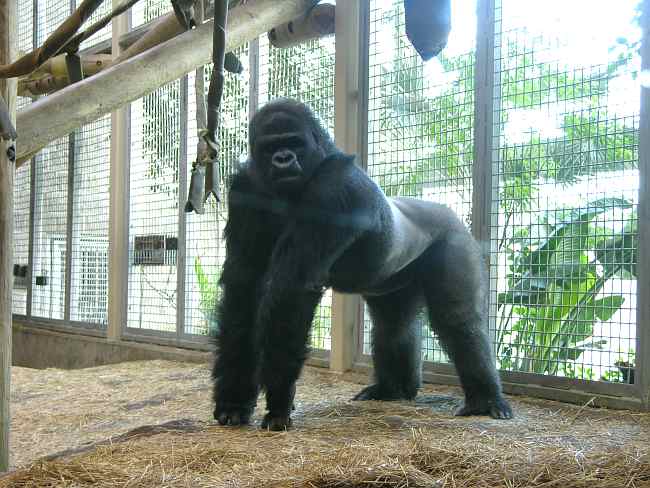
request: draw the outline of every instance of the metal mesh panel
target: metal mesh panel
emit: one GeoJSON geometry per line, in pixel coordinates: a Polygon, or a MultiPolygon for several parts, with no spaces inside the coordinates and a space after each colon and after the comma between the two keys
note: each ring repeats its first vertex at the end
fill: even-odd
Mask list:
{"type": "Polygon", "coordinates": [[[66,251],[66,225],[67,215],[69,138],[65,137],[54,142],[41,151],[35,161],[35,192],[34,235],[32,282],[32,316],[53,319],[64,319],[66,251]]]}
{"type": "MultiPolygon", "coordinates": [[[[221,121],[219,133],[220,151],[219,159],[220,183],[222,202],[218,203],[211,197],[206,206],[205,215],[187,214],[186,234],[186,294],[185,333],[192,334],[206,335],[213,332],[216,327],[215,307],[219,297],[218,281],[225,256],[225,243],[223,236],[227,215],[227,179],[235,170],[236,164],[246,157],[249,102],[249,77],[246,71],[239,75],[230,74],[226,75],[221,111],[221,121]]],[[[188,138],[188,185],[191,164],[196,158],[197,140],[196,115],[195,77],[192,72],[189,79],[188,138]]],[[[249,67],[248,46],[234,51],[245,67],[249,67]]],[[[204,87],[207,95],[211,70],[211,65],[204,70],[204,87]]]]}
{"type": "Polygon", "coordinates": [[[30,184],[31,172],[29,162],[16,171],[13,201],[14,209],[13,258],[14,268],[19,265],[18,275],[14,269],[14,283],[12,299],[13,307],[13,314],[26,315],[28,279],[29,237],[30,184]]]}
{"type": "Polygon", "coordinates": [[[37,25],[38,35],[37,44],[40,46],[49,35],[68,17],[71,12],[71,0],[38,0],[38,27],[37,25]]]}
{"type": "MultiPolygon", "coordinates": [[[[112,10],[112,0],[104,0],[104,1],[93,14],[82,26],[80,30],[81,31],[98,21],[103,17],[109,14],[112,10]]],[[[80,45],[81,49],[84,49],[92,46],[111,37],[112,29],[112,23],[109,24],[96,33],[80,45]]],[[[81,3],[81,0],[76,0],[76,7],[81,3]]]]}
{"type": "MultiPolygon", "coordinates": [[[[453,19],[463,19],[455,22],[446,48],[433,60],[423,63],[406,37],[403,2],[399,0],[371,0],[370,7],[368,144],[368,172],[389,196],[411,196],[448,205],[469,225],[472,195],[473,126],[474,116],[474,60],[476,0],[458,0],[453,3],[453,19]]],[[[419,318],[423,339],[423,359],[430,361],[447,361],[446,356],[431,334],[424,312],[419,318]]],[[[366,309],[364,324],[363,352],[371,352],[370,336],[371,323],[366,309]]]]}
{"type": "Polygon", "coordinates": [[[104,328],[107,322],[108,280],[108,243],[110,147],[111,116],[106,116],[99,120],[84,126],[74,133],[75,148],[74,163],[74,189],[72,231],[71,282],[71,304],[70,316],[72,321],[88,323],[104,328]]]}
{"type": "Polygon", "coordinates": [[[132,19],[131,23],[134,28],[142,25],[172,11],[171,1],[167,0],[142,0],[135,5],[132,9],[132,19]]]}
{"type": "Polygon", "coordinates": [[[129,255],[128,327],[132,328],[176,332],[177,279],[176,256],[178,224],[178,170],[181,141],[181,86],[179,81],[175,81],[131,104],[130,204],[129,255]]]}
{"type": "MultiPolygon", "coordinates": [[[[30,163],[26,164],[16,171],[13,201],[14,205],[14,231],[13,264],[20,266],[19,274],[27,274],[27,276],[14,276],[13,301],[13,314],[26,315],[28,279],[27,271],[29,247],[29,227],[30,185],[31,172],[30,163]]],[[[19,0],[17,6],[17,45],[20,53],[30,51],[33,47],[33,0],[19,0]]],[[[17,109],[19,110],[32,102],[29,98],[17,97],[17,109]]]]}
{"type": "MultiPolygon", "coordinates": [[[[334,90],[335,42],[333,37],[313,40],[292,48],[278,49],[270,46],[267,36],[261,36],[260,41],[260,66],[259,99],[261,105],[274,98],[281,97],[291,97],[307,103],[333,136],[334,122],[334,90]]],[[[316,312],[312,329],[311,344],[314,348],[330,350],[331,346],[331,291],[324,295],[316,312]]]]}
{"type": "Polygon", "coordinates": [[[638,146],[639,87],[635,80],[641,67],[637,50],[641,32],[636,20],[636,1],[626,0],[597,9],[589,0],[575,0],[555,6],[543,3],[502,0],[496,10],[496,72],[498,97],[494,116],[495,143],[498,149],[493,192],[493,210],[491,288],[495,292],[491,314],[498,360],[501,369],[591,380],[632,381],[635,343],[638,146]]]}
{"type": "Polygon", "coordinates": [[[33,14],[34,0],[19,0],[17,4],[17,47],[20,53],[32,51],[33,46],[33,14]]]}

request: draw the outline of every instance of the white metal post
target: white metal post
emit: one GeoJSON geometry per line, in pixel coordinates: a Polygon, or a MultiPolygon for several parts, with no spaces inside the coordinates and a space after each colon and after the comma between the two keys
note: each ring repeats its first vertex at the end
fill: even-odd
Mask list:
{"type": "MultiPolygon", "coordinates": [[[[641,86],[641,103],[640,112],[638,161],[639,173],[638,234],[637,253],[637,319],[636,370],[635,381],[639,388],[639,393],[646,409],[650,409],[650,86],[641,86]]],[[[643,0],[641,21],[643,36],[641,49],[642,65],[642,72],[646,74],[650,71],[650,0],[643,0]]]]}
{"type": "MultiPolygon", "coordinates": [[[[109,274],[108,321],[107,336],[109,340],[119,340],[127,320],[126,314],[128,291],[128,230],[129,208],[129,169],[130,147],[130,106],[127,105],[111,113],[110,181],[109,198],[109,274]]],[[[112,54],[114,58],[120,54],[119,37],[128,32],[130,27],[130,13],[126,12],[114,19],[112,26],[112,54]]],[[[113,6],[119,5],[120,0],[113,0],[113,6]]]]}
{"type": "MultiPolygon", "coordinates": [[[[358,155],[361,159],[360,163],[365,166],[365,121],[368,113],[364,108],[367,95],[367,65],[364,54],[367,50],[367,25],[369,2],[365,1],[337,2],[335,19],[336,25],[335,85],[335,139],[338,147],[345,152],[358,155]]],[[[352,368],[358,348],[358,331],[361,325],[361,300],[359,296],[334,293],[332,304],[332,320],[330,366],[333,371],[342,372],[352,368]]]]}
{"type": "MultiPolygon", "coordinates": [[[[494,119],[495,105],[498,101],[498,81],[495,77],[495,0],[477,0],[477,37],[476,41],[474,137],[472,204],[472,233],[480,245],[490,275],[489,286],[489,321],[496,317],[496,280],[493,274],[492,260],[496,253],[496,241],[493,234],[498,231],[498,202],[493,198],[494,174],[498,160],[496,150],[498,139],[494,129],[494,119]]],[[[493,340],[496,336],[494,327],[490,327],[490,334],[493,340]]]]}

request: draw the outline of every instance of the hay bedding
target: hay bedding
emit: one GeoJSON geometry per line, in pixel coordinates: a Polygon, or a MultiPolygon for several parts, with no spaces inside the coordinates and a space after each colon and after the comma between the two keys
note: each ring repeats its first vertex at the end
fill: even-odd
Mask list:
{"type": "Polygon", "coordinates": [[[518,397],[511,398],[518,417],[510,423],[482,418],[453,418],[449,412],[459,401],[459,389],[428,386],[415,403],[348,402],[360,385],[314,369],[307,370],[299,388],[293,430],[285,433],[264,432],[255,427],[235,429],[218,427],[211,422],[208,366],[154,361],[72,371],[15,369],[13,397],[14,425],[11,454],[18,469],[0,480],[0,487],[254,487],[365,488],[398,487],[517,488],[522,487],[597,488],[650,487],[650,415],[584,408],[518,397]]]}

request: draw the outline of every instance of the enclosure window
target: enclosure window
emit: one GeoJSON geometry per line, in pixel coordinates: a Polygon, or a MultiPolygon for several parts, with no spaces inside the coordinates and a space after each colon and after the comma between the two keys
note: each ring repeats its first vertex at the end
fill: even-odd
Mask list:
{"type": "Polygon", "coordinates": [[[35,161],[35,181],[34,238],[32,280],[32,316],[51,319],[63,319],[65,307],[65,284],[67,229],[68,172],[69,150],[69,138],[65,137],[54,142],[41,151],[35,161]]]}
{"type": "MultiPolygon", "coordinates": [[[[248,141],[249,85],[249,51],[248,45],[234,51],[245,68],[244,73],[237,75],[233,74],[226,76],[220,117],[219,138],[219,179],[222,201],[218,203],[212,196],[205,204],[205,214],[186,213],[186,306],[184,330],[186,334],[196,334],[203,335],[212,334],[217,327],[216,310],[220,289],[218,282],[225,257],[225,242],[223,235],[227,217],[227,189],[230,176],[236,171],[237,164],[246,157],[248,141]]],[[[197,146],[196,95],[196,76],[193,72],[189,77],[188,130],[188,162],[192,162],[196,160],[197,146]]],[[[211,73],[211,65],[200,69],[203,74],[203,90],[207,94],[211,73]]],[[[191,167],[188,163],[188,185],[191,167]]]]}
{"type": "MultiPolygon", "coordinates": [[[[333,37],[313,40],[292,48],[277,49],[270,45],[267,35],[260,38],[259,95],[260,106],[275,97],[288,97],[295,98],[309,105],[333,137],[334,131],[334,81],[335,59],[335,41],[333,37]]],[[[311,344],[314,348],[329,350],[331,346],[331,305],[332,299],[331,290],[327,290],[316,310],[312,329],[311,344]]]]}
{"type": "MultiPolygon", "coordinates": [[[[12,298],[13,302],[13,313],[19,315],[27,315],[27,291],[29,287],[29,273],[28,269],[29,261],[30,200],[31,194],[31,165],[27,163],[16,171],[13,200],[14,208],[14,242],[13,247],[14,281],[12,298]]],[[[30,51],[33,47],[34,36],[33,25],[34,0],[19,0],[17,6],[17,42],[19,51],[30,51]]],[[[19,109],[31,103],[30,99],[18,96],[17,107],[19,109]]]]}
{"type": "Polygon", "coordinates": [[[177,282],[177,270],[176,261],[178,244],[179,162],[181,147],[181,118],[186,116],[181,110],[181,83],[178,79],[131,104],[131,126],[129,242],[128,327],[134,329],[176,332],[177,282]]]}
{"type": "Polygon", "coordinates": [[[172,12],[172,5],[170,1],[166,0],[142,0],[134,6],[131,12],[131,25],[135,28],[154,20],[163,15],[172,12]]]}
{"type": "Polygon", "coordinates": [[[543,3],[502,0],[496,12],[496,56],[497,100],[494,117],[495,139],[498,151],[494,177],[492,247],[491,288],[498,293],[496,315],[492,317],[499,366],[506,370],[563,376],[580,379],[632,382],[635,349],[636,272],[639,90],[636,80],[640,70],[639,44],[641,36],[636,0],[624,0],[606,9],[594,8],[589,0],[573,0],[556,7],[543,3]]]}
{"type": "MultiPolygon", "coordinates": [[[[111,38],[112,30],[112,23],[110,23],[81,44],[79,48],[85,49],[93,46],[100,42],[111,38]]],[[[113,7],[113,2],[110,0],[104,0],[102,4],[97,9],[82,26],[81,29],[85,29],[110,13],[113,7]]],[[[82,0],[76,0],[76,4],[75,7],[78,7],[82,0]]]]}
{"type": "Polygon", "coordinates": [[[29,258],[29,219],[30,197],[30,184],[31,172],[29,164],[26,164],[16,172],[13,203],[14,205],[14,232],[13,236],[14,282],[12,299],[13,301],[13,314],[26,315],[27,311],[27,290],[29,286],[29,274],[28,270],[29,258]]]}
{"type": "Polygon", "coordinates": [[[74,160],[74,189],[72,230],[71,305],[70,316],[72,321],[89,323],[105,328],[107,320],[108,284],[108,224],[110,156],[110,141],[111,119],[107,116],[80,128],[74,134],[75,149],[74,160]]]}
{"type": "MultiPolygon", "coordinates": [[[[458,0],[453,3],[453,19],[463,19],[455,22],[447,47],[435,58],[424,64],[406,37],[403,2],[399,0],[370,0],[368,148],[368,173],[382,188],[387,195],[415,197],[448,205],[469,225],[472,196],[473,130],[474,110],[474,57],[476,34],[476,0],[458,0]]],[[[426,316],[419,316],[423,338],[423,359],[430,361],[448,361],[431,334],[426,316]]],[[[370,353],[370,319],[365,311],[363,353],[370,353]]]]}
{"type": "Polygon", "coordinates": [[[38,12],[37,21],[37,45],[41,46],[47,37],[57,29],[59,25],[65,21],[72,11],[70,0],[36,0],[38,12]]]}

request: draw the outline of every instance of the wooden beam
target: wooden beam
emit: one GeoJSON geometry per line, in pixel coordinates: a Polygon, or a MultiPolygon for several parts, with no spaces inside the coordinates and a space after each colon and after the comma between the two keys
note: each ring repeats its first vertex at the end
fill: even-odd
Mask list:
{"type": "MultiPolygon", "coordinates": [[[[17,113],[17,130],[20,143],[18,147],[18,166],[49,143],[67,134],[79,126],[88,123],[177,79],[211,60],[213,22],[209,21],[197,28],[182,34],[160,45],[101,72],[97,75],[65,88],[54,94],[43,98],[17,113]]],[[[230,15],[226,50],[231,51],[271,29],[304,13],[318,0],[248,0],[245,4],[234,7],[230,15]]]]}
{"type": "MultiPolygon", "coordinates": [[[[9,465],[10,396],[12,329],[13,248],[13,190],[15,170],[10,150],[14,151],[14,141],[0,140],[0,472],[8,471],[9,465]]],[[[0,0],[0,65],[9,64],[14,60],[16,51],[16,0],[0,0]]],[[[15,80],[0,80],[0,94],[6,102],[10,118],[15,121],[16,89],[15,80]]]]}

